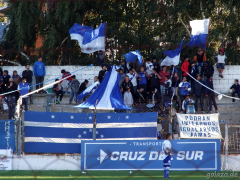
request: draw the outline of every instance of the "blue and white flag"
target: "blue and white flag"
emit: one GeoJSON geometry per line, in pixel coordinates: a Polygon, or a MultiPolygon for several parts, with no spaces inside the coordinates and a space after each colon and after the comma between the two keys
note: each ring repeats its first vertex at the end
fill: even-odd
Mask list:
{"type": "Polygon", "coordinates": [[[75,23],[70,29],[69,31],[71,38],[71,40],[77,40],[81,48],[81,52],[88,54],[92,53],[99,50],[105,51],[105,33],[106,23],[101,24],[99,27],[94,30],[93,29],[92,27],[87,26],[83,26],[79,24],[75,23]]]}
{"type": "Polygon", "coordinates": [[[123,55],[126,60],[126,62],[134,62],[137,58],[138,60],[138,64],[143,65],[143,61],[142,56],[138,50],[134,51],[132,51],[128,53],[123,55]]]}
{"type": "Polygon", "coordinates": [[[95,82],[81,93],[81,94],[78,95],[78,100],[79,102],[85,97],[89,94],[93,92],[94,92],[94,89],[95,91],[100,84],[98,80],[97,82],[95,82]]]}
{"type": "MultiPolygon", "coordinates": [[[[92,140],[93,136],[93,129],[94,113],[70,113],[48,112],[35,112],[27,111],[24,113],[25,139],[25,144],[24,153],[81,153],[81,140],[92,140]]],[[[157,123],[156,124],[157,114],[155,111],[150,113],[97,113],[96,117],[97,123],[96,140],[152,140],[156,139],[157,123]]]]}
{"type": "Polygon", "coordinates": [[[209,30],[209,27],[210,19],[208,18],[209,19],[199,20],[190,21],[190,25],[192,29],[191,35],[191,39],[189,43],[186,43],[187,46],[192,47],[197,46],[203,49],[206,49],[207,38],[209,30]]]}
{"type": "Polygon", "coordinates": [[[168,56],[162,61],[161,66],[169,66],[173,65],[175,66],[179,64],[180,59],[180,55],[182,48],[183,42],[183,38],[178,48],[175,50],[164,51],[163,53],[168,56]]]}
{"type": "Polygon", "coordinates": [[[97,105],[96,108],[99,109],[106,109],[110,110],[117,109],[130,109],[129,107],[124,104],[119,86],[119,80],[121,79],[121,75],[117,72],[118,66],[114,65],[115,66],[112,66],[111,70],[107,72],[103,79],[103,80],[100,85],[94,93],[83,103],[75,107],[80,108],[85,108],[94,109],[97,101],[97,105]]]}

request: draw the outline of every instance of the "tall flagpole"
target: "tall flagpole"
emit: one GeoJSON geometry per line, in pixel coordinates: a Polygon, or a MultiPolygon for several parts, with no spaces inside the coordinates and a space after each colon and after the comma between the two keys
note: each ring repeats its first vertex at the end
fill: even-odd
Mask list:
{"type": "Polygon", "coordinates": [[[106,50],[106,31],[107,27],[107,23],[106,21],[105,34],[105,50],[104,63],[105,63],[106,50]]]}
{"type": "Polygon", "coordinates": [[[210,20],[209,21],[209,25],[207,38],[206,43],[205,53],[206,55],[206,51],[208,43],[209,32],[210,30],[211,18],[209,18],[210,20]]]}

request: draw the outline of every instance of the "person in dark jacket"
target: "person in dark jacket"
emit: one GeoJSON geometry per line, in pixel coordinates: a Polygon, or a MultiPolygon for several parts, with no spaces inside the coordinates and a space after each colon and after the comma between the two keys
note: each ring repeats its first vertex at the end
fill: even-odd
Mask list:
{"type": "Polygon", "coordinates": [[[4,70],[3,75],[3,82],[2,89],[3,87],[3,92],[7,92],[6,86],[9,82],[9,80],[11,77],[8,73],[8,71],[6,70],[4,70]]]}
{"type": "Polygon", "coordinates": [[[169,76],[165,76],[165,80],[164,84],[165,88],[165,103],[168,102],[171,95],[171,87],[172,83],[170,77],[169,76]]]}
{"type": "MultiPolygon", "coordinates": [[[[27,69],[22,72],[22,77],[26,77],[26,80],[29,85],[30,89],[29,93],[30,92],[33,91],[32,82],[33,73],[30,69],[29,71],[30,67],[30,64],[26,64],[25,68],[27,69]]],[[[30,98],[30,104],[33,104],[33,96],[31,93],[30,98]]]]}
{"type": "Polygon", "coordinates": [[[82,93],[87,87],[86,87],[89,81],[85,79],[86,80],[82,83],[81,84],[79,88],[78,95],[82,93]]]}
{"type": "Polygon", "coordinates": [[[201,78],[200,74],[197,74],[197,81],[193,81],[193,86],[192,84],[193,91],[193,95],[195,98],[195,110],[197,113],[198,109],[198,99],[200,99],[201,110],[203,114],[204,112],[205,114],[204,110],[204,98],[203,98],[205,93],[204,90],[205,92],[205,87],[200,84],[200,83],[204,84],[203,80],[201,78]]]}
{"type": "Polygon", "coordinates": [[[158,74],[160,71],[160,66],[158,62],[157,63],[157,58],[155,57],[153,57],[152,60],[153,67],[156,71],[158,74]]]}
{"type": "MultiPolygon", "coordinates": [[[[238,96],[239,99],[240,97],[240,87],[238,79],[235,79],[235,80],[234,84],[229,88],[232,89],[232,97],[235,97],[235,94],[239,95],[238,96]]],[[[232,102],[235,102],[235,99],[232,99],[232,102]]]]}
{"type": "Polygon", "coordinates": [[[203,76],[204,82],[207,78],[207,76],[208,76],[212,77],[214,73],[214,67],[208,62],[204,62],[203,64],[202,71],[200,75],[201,75],[202,78],[203,76]]]}
{"type": "MultiPolygon", "coordinates": [[[[63,88],[60,82],[59,82],[55,84],[54,83],[53,90],[56,96],[56,101],[55,102],[56,104],[60,104],[62,100],[64,94],[63,93],[63,88]],[[58,98],[60,94],[60,99],[58,99],[58,98]]],[[[59,81],[59,79],[55,79],[55,82],[59,81]]]]}
{"type": "Polygon", "coordinates": [[[215,113],[218,113],[218,108],[215,100],[215,96],[214,92],[208,89],[209,87],[210,89],[214,90],[212,78],[211,80],[210,76],[207,76],[207,79],[205,80],[205,84],[208,88],[206,88],[206,97],[208,98],[209,108],[208,108],[211,114],[212,112],[212,102],[213,104],[215,109],[215,113]]]}
{"type": "MultiPolygon", "coordinates": [[[[44,77],[46,74],[45,65],[42,61],[42,56],[39,56],[37,61],[34,64],[34,65],[33,69],[36,80],[36,84],[40,84],[38,85],[36,85],[36,89],[42,88],[43,86],[44,77]]],[[[44,93],[44,90],[42,90],[38,93],[44,93]]]]}
{"type": "Polygon", "coordinates": [[[178,87],[180,83],[180,79],[177,72],[175,72],[172,78],[172,92],[174,92],[174,95],[178,96],[178,87]],[[174,90],[174,88],[175,89],[175,93],[174,90]],[[175,88],[176,87],[176,90],[175,88]]]}
{"type": "Polygon", "coordinates": [[[136,95],[136,99],[135,101],[136,105],[135,107],[137,110],[137,112],[142,112],[142,110],[146,108],[147,101],[146,92],[144,92],[144,88],[142,88],[140,87],[137,91],[136,95]]]}
{"type": "Polygon", "coordinates": [[[5,87],[6,92],[11,92],[12,93],[10,93],[6,95],[7,99],[7,103],[9,110],[8,108],[9,112],[8,117],[10,119],[15,119],[14,114],[15,114],[16,100],[16,96],[17,90],[16,92],[17,88],[18,88],[16,83],[12,81],[14,80],[11,78],[9,78],[9,82],[6,85],[6,89],[5,87]],[[10,91],[15,91],[13,92],[10,91]]]}
{"type": "Polygon", "coordinates": [[[104,64],[105,51],[100,51],[102,50],[98,51],[97,58],[97,62],[98,66],[102,66],[103,62],[104,64]]]}
{"type": "Polygon", "coordinates": [[[0,76],[3,76],[3,72],[1,66],[0,69],[0,76]]]}
{"type": "Polygon", "coordinates": [[[105,75],[107,71],[108,71],[112,68],[111,67],[109,64],[103,63],[102,66],[102,70],[100,71],[99,72],[98,78],[100,83],[102,82],[105,75]]]}
{"type": "Polygon", "coordinates": [[[119,87],[121,87],[121,84],[124,82],[125,78],[126,75],[123,73],[123,69],[120,68],[118,71],[121,76],[120,80],[119,81],[119,87]]]}
{"type": "Polygon", "coordinates": [[[123,95],[127,90],[129,88],[130,88],[130,92],[133,94],[134,91],[132,82],[130,81],[128,76],[126,74],[125,78],[125,82],[124,80],[121,86],[121,91],[123,95]]]}
{"type": "Polygon", "coordinates": [[[149,103],[155,104],[155,106],[159,103],[161,102],[161,96],[160,96],[158,92],[157,94],[157,89],[155,88],[151,88],[151,93],[149,95],[149,103]]]}
{"type": "Polygon", "coordinates": [[[126,61],[125,60],[121,60],[121,63],[120,67],[123,71],[124,74],[127,74],[128,73],[128,69],[126,65],[126,61]]]}
{"type": "Polygon", "coordinates": [[[78,101],[77,100],[78,93],[79,87],[80,84],[78,80],[77,80],[75,75],[71,76],[71,78],[72,80],[69,87],[71,88],[71,96],[70,94],[69,104],[71,104],[73,98],[74,96],[74,98],[76,105],[78,101]]]}
{"type": "Polygon", "coordinates": [[[159,80],[161,79],[160,75],[156,72],[156,69],[153,69],[152,71],[152,75],[151,73],[148,77],[150,85],[149,84],[150,89],[156,88],[157,89],[157,93],[160,97],[161,96],[160,87],[160,85],[159,80]]]}
{"type": "Polygon", "coordinates": [[[194,61],[198,62],[197,63],[198,72],[201,74],[202,74],[202,71],[203,63],[206,62],[207,58],[206,60],[206,54],[204,53],[202,49],[199,49],[197,54],[194,58],[194,61]]]}

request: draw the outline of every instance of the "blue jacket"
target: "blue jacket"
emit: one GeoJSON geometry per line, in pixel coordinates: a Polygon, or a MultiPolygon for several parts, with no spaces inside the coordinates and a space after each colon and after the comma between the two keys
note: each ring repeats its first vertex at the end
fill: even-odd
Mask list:
{"type": "Polygon", "coordinates": [[[42,62],[36,61],[34,64],[33,69],[35,77],[36,76],[45,76],[46,72],[45,71],[45,66],[43,62],[41,61],[42,62]]]}
{"type": "Polygon", "coordinates": [[[194,104],[195,102],[192,100],[191,99],[187,100],[186,99],[183,101],[182,108],[184,110],[186,110],[188,105],[190,105],[190,103],[194,104]]]}
{"type": "Polygon", "coordinates": [[[190,90],[191,92],[191,87],[190,83],[186,82],[182,82],[179,84],[180,90],[180,95],[184,95],[189,94],[190,90]],[[185,87],[189,88],[187,89],[189,90],[185,90],[185,87]]]}
{"type": "Polygon", "coordinates": [[[18,86],[19,86],[20,94],[20,96],[22,96],[28,93],[28,91],[30,88],[29,89],[29,84],[27,82],[23,84],[21,81],[18,86]]]}

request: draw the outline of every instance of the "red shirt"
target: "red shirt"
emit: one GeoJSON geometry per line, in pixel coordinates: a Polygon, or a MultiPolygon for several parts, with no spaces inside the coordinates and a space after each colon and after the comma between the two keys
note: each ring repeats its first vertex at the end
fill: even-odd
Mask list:
{"type": "MultiPolygon", "coordinates": [[[[69,77],[67,79],[70,83],[71,81],[71,73],[67,72],[65,72],[65,73],[62,77],[62,79],[66,77],[69,77]]],[[[59,82],[62,83],[62,82],[63,81],[59,82]]]]}
{"type": "Polygon", "coordinates": [[[187,71],[190,75],[189,67],[190,63],[188,61],[184,61],[181,67],[181,69],[183,72],[183,76],[188,76],[187,72],[186,74],[187,71]]]}
{"type": "Polygon", "coordinates": [[[160,72],[159,73],[160,77],[162,78],[160,79],[159,80],[160,85],[163,85],[165,81],[165,76],[169,76],[170,79],[170,75],[166,70],[164,74],[163,70],[160,72]]]}

